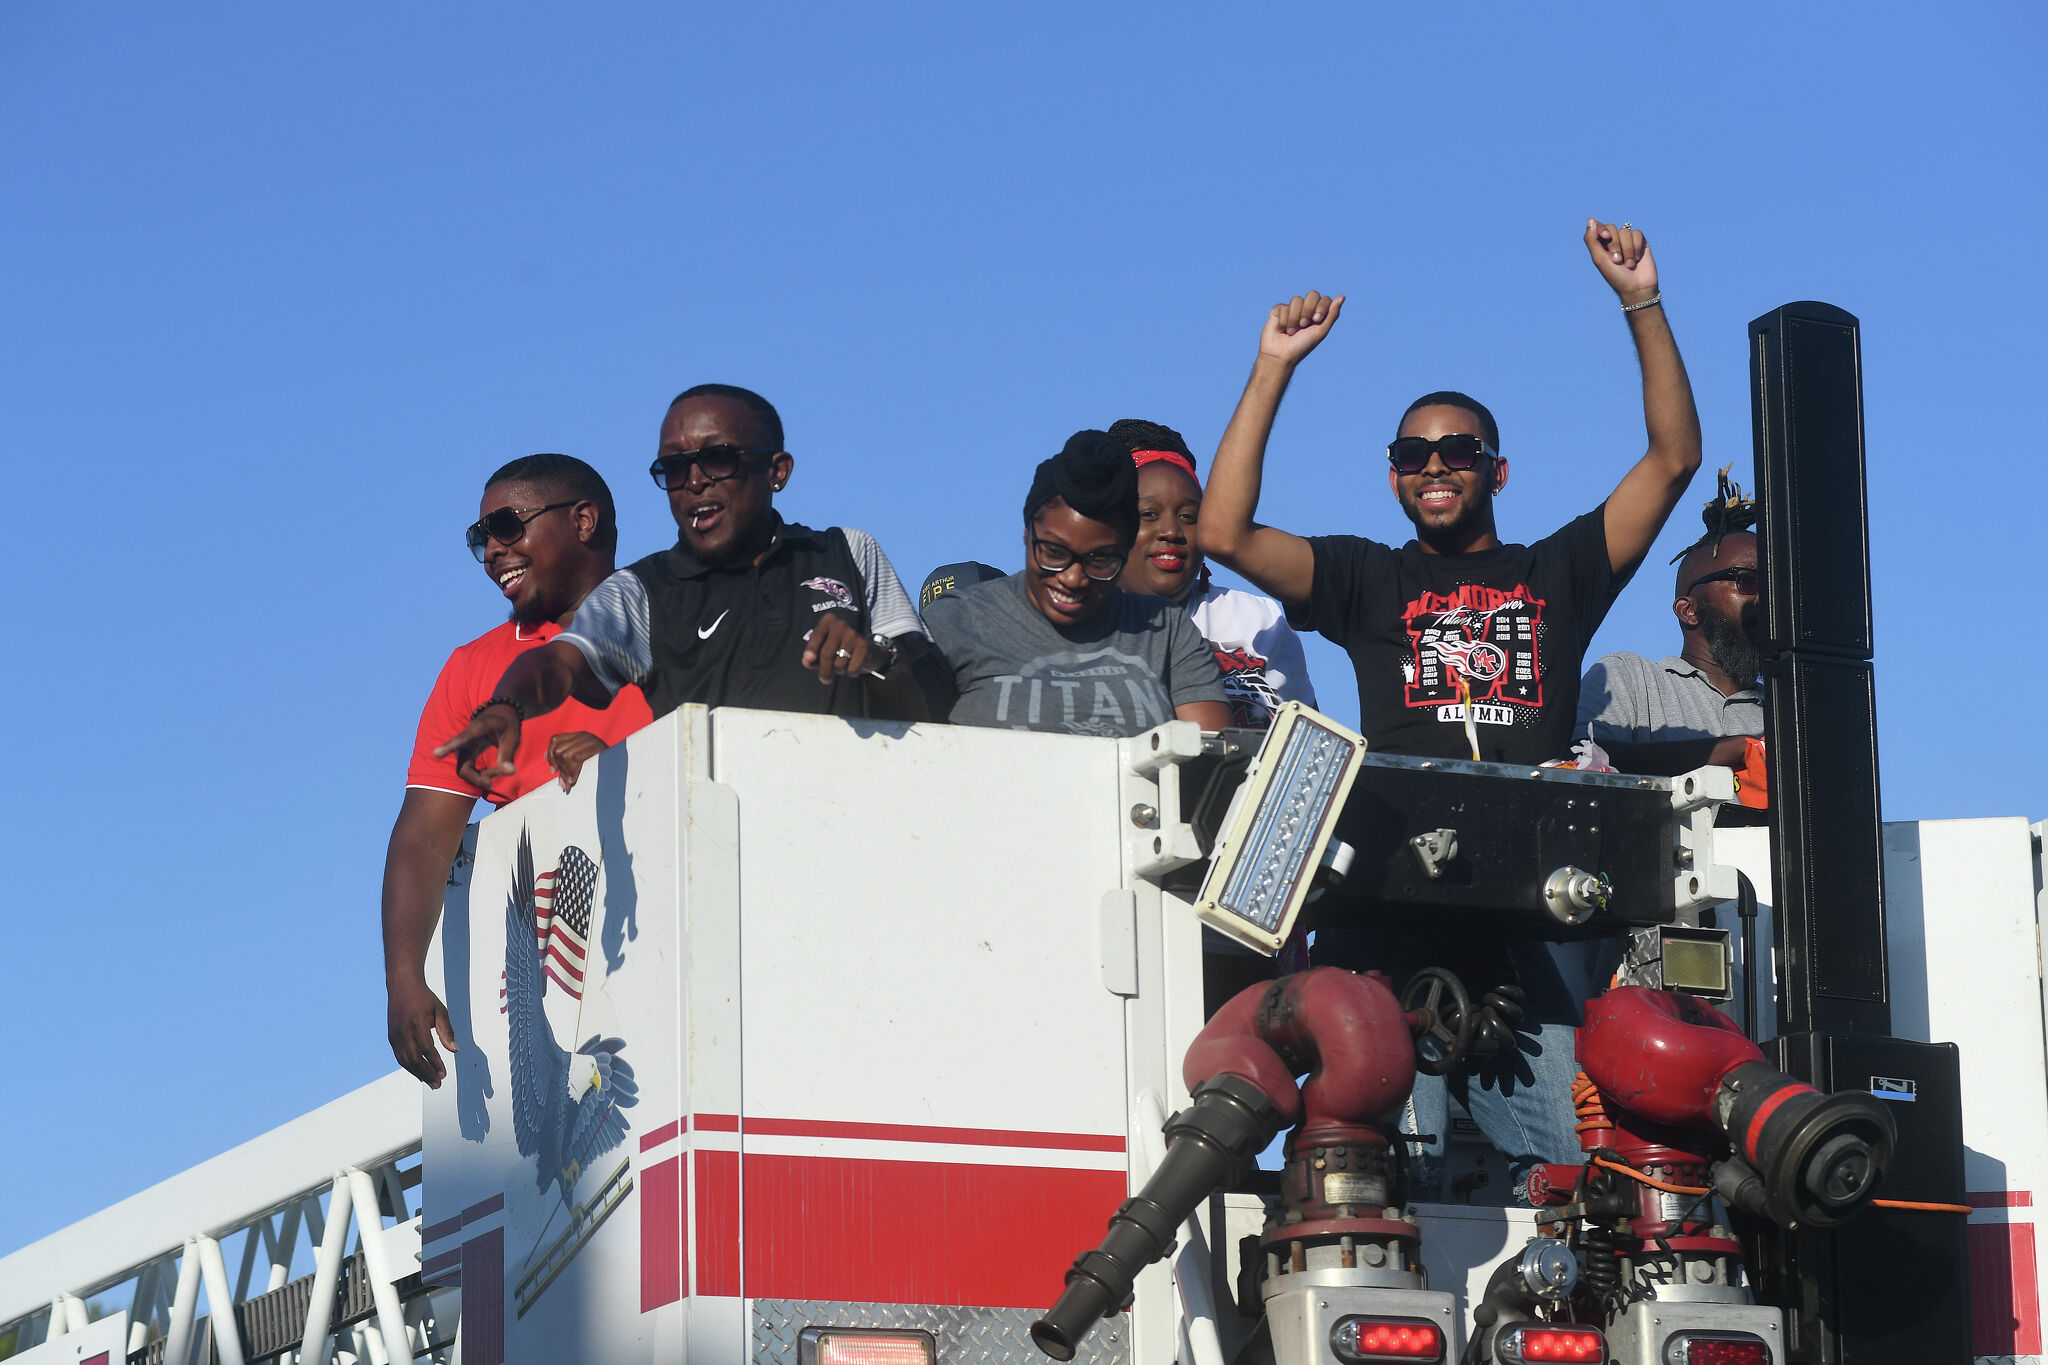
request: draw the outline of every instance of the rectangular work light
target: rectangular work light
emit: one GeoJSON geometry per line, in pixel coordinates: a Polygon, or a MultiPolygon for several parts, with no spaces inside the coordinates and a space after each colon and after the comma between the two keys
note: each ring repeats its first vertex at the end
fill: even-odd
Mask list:
{"type": "Polygon", "coordinates": [[[936,1359],[935,1342],[930,1332],[914,1329],[859,1329],[810,1327],[801,1332],[799,1343],[799,1365],[933,1365],[936,1359]]]}
{"type": "Polygon", "coordinates": [[[1229,807],[1195,909],[1200,918],[1224,934],[1269,956],[1286,941],[1308,893],[1367,747],[1363,738],[1298,702],[1284,703],[1229,807]]]}
{"type": "Polygon", "coordinates": [[[1663,984],[1666,988],[1680,990],[1706,999],[1727,1000],[1733,996],[1729,932],[1725,930],[1659,925],[1663,984]]]}

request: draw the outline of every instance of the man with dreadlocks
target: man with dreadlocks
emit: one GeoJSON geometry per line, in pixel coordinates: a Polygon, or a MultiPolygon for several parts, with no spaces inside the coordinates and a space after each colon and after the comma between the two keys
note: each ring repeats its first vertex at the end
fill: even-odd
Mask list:
{"type": "Polygon", "coordinates": [[[928,600],[923,616],[934,645],[933,710],[955,724],[1126,738],[1172,719],[1194,720],[1209,731],[1230,725],[1230,711],[1213,658],[1195,626],[1177,605],[1162,598],[1123,592],[1118,586],[1139,525],[1137,472],[1125,447],[1101,430],[1077,432],[1058,454],[1039,464],[1023,506],[1024,569],[1015,575],[953,588],[928,600]]]}
{"type": "Polygon", "coordinates": [[[1635,653],[1619,652],[1602,657],[1587,672],[1580,688],[1577,733],[1591,735],[1621,771],[1670,776],[1709,764],[1737,768],[1741,804],[1761,810],[1767,803],[1762,740],[1764,721],[1759,684],[1759,651],[1755,642],[1760,584],[1754,507],[1723,469],[1716,498],[1704,510],[1707,533],[1673,559],[1678,568],[1673,610],[1681,628],[1681,652],[1654,662],[1635,653]]]}
{"type": "MultiPolygon", "coordinates": [[[[1333,328],[1345,300],[1311,292],[1270,309],[1252,373],[1213,463],[1200,523],[1206,552],[1284,603],[1295,626],[1318,630],[1348,650],[1357,674],[1360,728],[1375,749],[1530,766],[1569,755],[1583,655],[1596,629],[1660,531],[1701,462],[1701,435],[1691,387],[1661,304],[1658,270],[1643,233],[1629,225],[1588,220],[1582,240],[1603,281],[1616,295],[1640,359],[1647,449],[1602,504],[1530,546],[1504,543],[1496,532],[1495,502],[1509,481],[1497,425],[1483,404],[1455,391],[1432,392],[1407,406],[1389,448],[1389,487],[1416,529],[1416,539],[1398,548],[1353,535],[1303,537],[1255,521],[1268,437],[1292,373],[1333,328]]],[[[1418,1083],[1409,1121],[1439,1139],[1422,1147],[1414,1169],[1419,1192],[1441,1183],[1448,1090],[1456,1092],[1517,1177],[1538,1162],[1576,1162],[1580,1157],[1569,1096],[1577,1006],[1551,955],[1537,947],[1332,924],[1318,931],[1316,960],[1404,975],[1424,965],[1449,966],[1500,1001],[1499,1021],[1512,1025],[1516,994],[1527,1002],[1514,1045],[1464,1063],[1441,1083],[1418,1083]]]]}

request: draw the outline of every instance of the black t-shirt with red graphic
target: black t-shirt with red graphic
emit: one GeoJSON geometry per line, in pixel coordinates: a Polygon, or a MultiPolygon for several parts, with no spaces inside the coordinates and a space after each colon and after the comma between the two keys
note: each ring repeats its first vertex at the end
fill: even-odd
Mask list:
{"type": "Polygon", "coordinates": [[[1602,505],[1533,545],[1507,545],[1463,555],[1427,555],[1413,540],[1398,549],[1354,535],[1313,537],[1314,579],[1310,602],[1289,605],[1289,620],[1298,628],[1316,630],[1347,650],[1357,674],[1361,730],[1371,746],[1388,752],[1469,759],[1472,755],[1465,722],[1469,704],[1483,761],[1530,765],[1569,756],[1583,654],[1629,575],[1610,570],[1602,505]]]}

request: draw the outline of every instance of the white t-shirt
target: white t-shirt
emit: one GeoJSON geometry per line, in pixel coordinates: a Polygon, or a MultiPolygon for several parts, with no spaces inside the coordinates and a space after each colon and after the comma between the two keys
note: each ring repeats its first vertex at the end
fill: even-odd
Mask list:
{"type": "Polygon", "coordinates": [[[1274,599],[1241,590],[1199,584],[1184,605],[1197,628],[1213,650],[1233,712],[1234,726],[1266,729],[1281,702],[1298,700],[1311,707],[1316,705],[1300,638],[1286,621],[1282,605],[1274,599]]]}

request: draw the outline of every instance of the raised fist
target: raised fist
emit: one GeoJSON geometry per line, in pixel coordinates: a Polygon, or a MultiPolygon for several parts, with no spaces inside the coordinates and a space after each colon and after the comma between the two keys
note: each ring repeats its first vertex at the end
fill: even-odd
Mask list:
{"type": "Polygon", "coordinates": [[[1311,291],[1272,308],[1263,329],[1260,344],[1260,355],[1292,366],[1307,356],[1325,338],[1337,319],[1344,301],[1344,296],[1327,297],[1311,291]]]}
{"type": "Polygon", "coordinates": [[[1657,268],[1643,232],[1629,224],[1604,223],[1589,218],[1583,239],[1597,269],[1626,305],[1636,303],[1654,296],[1658,290],[1657,268]]]}

